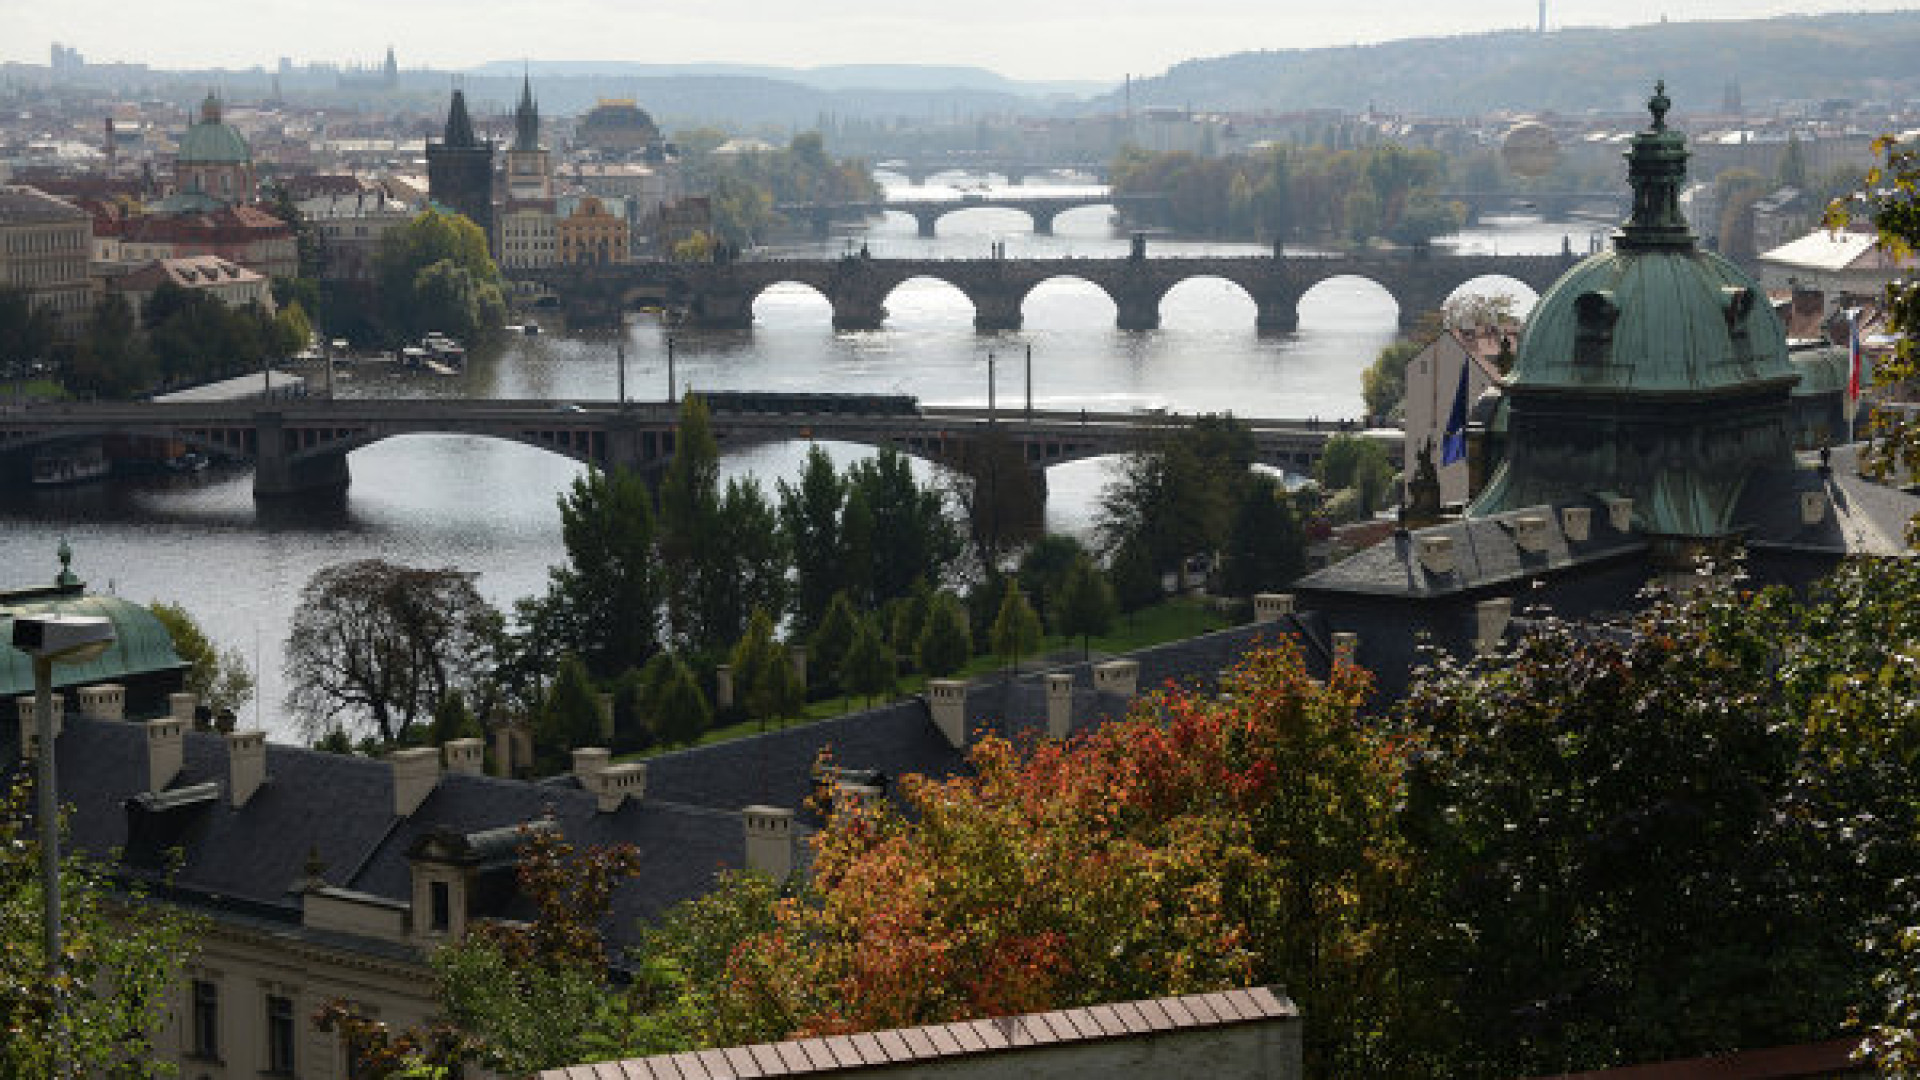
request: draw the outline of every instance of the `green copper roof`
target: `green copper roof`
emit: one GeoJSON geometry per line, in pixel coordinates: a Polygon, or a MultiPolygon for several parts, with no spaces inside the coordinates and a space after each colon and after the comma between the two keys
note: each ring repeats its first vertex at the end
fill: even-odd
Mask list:
{"type": "Polygon", "coordinates": [[[250,148],[236,128],[222,122],[220,103],[216,96],[209,94],[201,108],[201,119],[190,127],[180,140],[176,159],[181,164],[225,164],[248,163],[251,159],[250,148]]]}
{"type": "Polygon", "coordinates": [[[1666,128],[1665,115],[1670,105],[1661,83],[1649,103],[1652,125],[1636,135],[1627,156],[1634,201],[1632,214],[1615,238],[1615,250],[1590,257],[1565,274],[1542,298],[1529,319],[1509,387],[1515,390],[1552,390],[1676,394],[1707,393],[1793,379],[1796,375],[1787,361],[1784,329],[1757,281],[1718,254],[1700,251],[1677,202],[1688,155],[1683,137],[1666,128]]]}
{"type": "MultiPolygon", "coordinates": [[[[111,596],[89,595],[77,589],[69,591],[32,593],[17,602],[0,593],[0,640],[11,641],[13,616],[35,614],[68,614],[106,617],[113,623],[117,641],[97,659],[81,665],[59,665],[54,668],[54,685],[67,686],[123,681],[136,675],[181,669],[186,663],[176,654],[164,625],[145,607],[111,596]]],[[[33,692],[32,664],[25,654],[9,647],[0,647],[0,700],[33,692]]]]}

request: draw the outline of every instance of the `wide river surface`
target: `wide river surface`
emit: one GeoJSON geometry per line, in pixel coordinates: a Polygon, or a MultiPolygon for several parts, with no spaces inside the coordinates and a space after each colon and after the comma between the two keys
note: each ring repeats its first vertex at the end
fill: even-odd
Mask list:
{"type": "MultiPolygon", "coordinates": [[[[221,645],[240,649],[260,674],[259,721],[280,741],[300,737],[281,707],[283,637],[303,586],[317,568],[368,557],[473,570],[481,593],[500,606],[543,589],[549,566],[563,557],[555,501],[581,466],[530,447],[470,437],[412,436],[375,444],[351,455],[352,485],[343,502],[256,505],[245,466],[218,467],[198,477],[126,477],[64,490],[0,490],[0,589],[49,583],[57,570],[55,551],[64,536],[75,550],[74,568],[93,588],[143,603],[158,599],[184,603],[221,645]]],[[[1001,407],[1018,406],[1027,394],[1026,351],[1032,347],[1032,402],[1042,408],[1229,410],[1244,416],[1358,416],[1360,371],[1395,336],[1397,308],[1382,288],[1358,279],[1334,279],[1305,296],[1297,333],[1257,335],[1252,300],[1223,280],[1191,280],[1166,297],[1160,331],[1116,331],[1112,303],[1089,283],[1061,278],[1041,287],[1026,301],[1023,331],[985,336],[973,331],[970,302],[950,285],[909,281],[890,297],[888,324],[879,332],[835,333],[825,299],[803,286],[778,286],[760,298],[750,332],[675,334],[679,387],[905,393],[931,404],[985,404],[992,353],[1001,407]]],[[[450,379],[355,368],[336,387],[341,396],[453,395],[570,400],[614,399],[618,382],[615,337],[521,337],[473,358],[466,373],[450,379]]],[[[919,238],[912,218],[897,214],[846,237],[785,253],[837,255],[864,240],[876,257],[984,257],[1000,241],[1010,257],[1125,254],[1104,206],[1062,213],[1052,237],[1034,236],[1023,213],[979,207],[945,216],[934,239],[919,238]]],[[[1477,227],[1447,242],[1471,252],[1526,253],[1587,249],[1592,227],[1517,220],[1477,227]]],[[[1106,476],[1105,462],[1089,461],[1050,472],[1049,527],[1086,530],[1106,476]]],[[[658,399],[666,394],[666,331],[643,317],[625,329],[628,396],[658,399]]],[[[722,462],[727,473],[753,473],[768,487],[796,473],[805,446],[789,444],[743,452],[722,462]]],[[[1155,240],[1149,254],[1261,254],[1256,245],[1155,240]]],[[[1524,309],[1534,298],[1522,285],[1490,278],[1472,291],[1515,290],[1524,309]]],[[[956,195],[956,188],[896,188],[906,197],[956,195]]],[[[839,461],[867,452],[859,447],[829,446],[839,461]]]]}

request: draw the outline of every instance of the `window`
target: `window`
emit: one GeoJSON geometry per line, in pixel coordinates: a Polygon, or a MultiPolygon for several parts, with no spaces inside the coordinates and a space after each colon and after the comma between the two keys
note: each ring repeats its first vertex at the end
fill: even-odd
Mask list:
{"type": "Polygon", "coordinates": [[[267,1044],[266,1072],[291,1075],[295,1070],[295,1046],[296,1032],[293,1003],[289,997],[268,994],[266,1001],[267,1026],[266,1030],[267,1044]]]}
{"type": "Polygon", "coordinates": [[[217,984],[207,980],[195,979],[191,987],[191,1055],[197,1058],[215,1060],[219,1059],[219,996],[217,984]]]}
{"type": "Polygon", "coordinates": [[[450,927],[450,891],[448,883],[443,881],[430,882],[431,908],[431,928],[434,933],[446,933],[450,927]]]}

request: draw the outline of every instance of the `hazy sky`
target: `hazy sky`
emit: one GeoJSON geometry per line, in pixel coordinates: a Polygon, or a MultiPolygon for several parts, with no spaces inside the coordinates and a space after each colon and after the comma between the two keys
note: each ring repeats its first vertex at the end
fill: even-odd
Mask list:
{"type": "MultiPolygon", "coordinates": [[[[869,62],[975,65],[1023,79],[1119,79],[1124,73],[1157,74],[1180,60],[1250,50],[1350,44],[1402,37],[1533,26],[1537,18],[1536,0],[1375,0],[1355,5],[1293,0],[938,0],[682,0],[678,4],[634,0],[203,0],[0,0],[0,59],[45,63],[53,40],[78,47],[90,61],[137,61],[158,67],[272,67],[281,55],[304,61],[372,62],[392,43],[403,66],[461,67],[496,59],[604,59],[659,63],[709,61],[805,66],[869,62]]],[[[1732,18],[1908,6],[1857,0],[1689,0],[1685,4],[1635,0],[1560,0],[1549,4],[1549,26],[1620,25],[1674,19],[1732,18]]]]}

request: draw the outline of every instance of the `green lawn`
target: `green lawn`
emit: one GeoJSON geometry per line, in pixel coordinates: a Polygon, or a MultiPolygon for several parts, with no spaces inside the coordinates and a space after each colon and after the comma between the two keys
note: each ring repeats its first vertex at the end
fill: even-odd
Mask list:
{"type": "MultiPolygon", "coordinates": [[[[1118,619],[1111,634],[1092,638],[1089,644],[1094,659],[1212,632],[1233,625],[1228,618],[1212,609],[1205,601],[1183,596],[1118,619]]],[[[800,718],[786,721],[788,725],[815,722],[869,707],[866,699],[859,697],[838,697],[809,702],[800,718]]],[[[1044,667],[1079,662],[1083,653],[1080,639],[1047,634],[1041,646],[1044,667]]],[[[707,730],[695,745],[707,745],[749,736],[778,726],[754,720],[707,730]]],[[[1005,670],[1005,658],[988,655],[974,657],[955,677],[969,679],[1005,670]]],[[[896,695],[873,699],[875,704],[917,694],[924,689],[925,677],[917,673],[901,677],[896,695]]],[[[621,756],[620,761],[637,761],[666,751],[663,747],[621,756]]],[[[1023,658],[1023,668],[1032,665],[1034,658],[1023,658]]]]}

